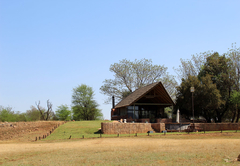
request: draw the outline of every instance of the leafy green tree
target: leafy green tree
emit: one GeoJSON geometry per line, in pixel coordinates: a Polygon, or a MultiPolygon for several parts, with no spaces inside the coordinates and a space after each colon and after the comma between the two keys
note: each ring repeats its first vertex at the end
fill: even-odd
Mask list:
{"type": "Polygon", "coordinates": [[[177,83],[175,80],[174,76],[169,75],[167,72],[167,68],[162,65],[153,65],[151,60],[145,59],[131,61],[124,59],[119,62],[120,63],[115,63],[110,66],[110,71],[114,73],[114,79],[106,79],[100,89],[101,93],[102,93],[108,96],[108,100],[106,101],[111,101],[111,96],[115,96],[116,101],[122,100],[124,98],[131,93],[137,89],[149,84],[159,81],[161,81],[172,98],[175,94],[175,85],[176,87],[177,83]]]}
{"type": "Polygon", "coordinates": [[[97,109],[98,105],[94,99],[93,100],[94,94],[92,88],[84,84],[81,85],[75,88],[73,88],[72,102],[73,106],[72,105],[73,115],[73,119],[76,120],[95,120],[102,119],[103,117],[101,110],[97,109]]]}
{"type": "Polygon", "coordinates": [[[228,113],[231,105],[230,100],[229,101],[234,85],[235,77],[234,77],[236,74],[234,70],[232,70],[232,60],[224,55],[220,55],[216,52],[211,55],[212,56],[207,57],[206,62],[203,67],[198,76],[201,81],[201,78],[209,74],[212,80],[214,84],[215,83],[221,95],[221,99],[226,102],[220,106],[222,107],[220,107],[215,109],[216,115],[215,121],[218,122],[222,122],[222,119],[226,113],[228,113]]]}
{"type": "Polygon", "coordinates": [[[15,114],[14,110],[13,112],[11,107],[5,107],[5,108],[1,106],[0,107],[0,121],[6,122],[4,121],[11,122],[26,121],[25,113],[16,112],[15,114]]]}
{"type": "Polygon", "coordinates": [[[14,110],[13,112],[11,107],[5,107],[5,108],[1,106],[0,107],[0,121],[5,122],[5,121],[10,122],[16,121],[16,116],[14,116],[14,110]]]}
{"type": "Polygon", "coordinates": [[[233,122],[234,122],[236,118],[236,123],[238,123],[240,116],[240,92],[235,90],[231,95],[230,101],[236,106],[235,109],[236,111],[233,112],[232,121],[233,122]]]}
{"type": "Polygon", "coordinates": [[[215,119],[216,115],[215,111],[214,110],[220,107],[224,102],[221,98],[221,97],[220,93],[215,84],[214,85],[209,74],[208,76],[203,77],[201,81],[195,76],[189,76],[188,79],[183,79],[181,85],[177,87],[177,96],[176,107],[180,109],[181,114],[185,115],[185,118],[190,119],[191,116],[192,118],[192,94],[190,91],[190,87],[194,87],[195,88],[195,92],[193,93],[194,97],[194,115],[197,116],[202,116],[209,122],[211,122],[211,119],[215,119]]]}
{"type": "Polygon", "coordinates": [[[42,117],[41,116],[40,113],[36,107],[32,106],[30,107],[31,109],[26,111],[26,117],[27,121],[33,121],[44,120],[40,118],[42,117]]]}
{"type": "Polygon", "coordinates": [[[57,119],[64,121],[71,120],[71,112],[68,107],[67,105],[60,105],[62,106],[58,106],[56,111],[56,115],[57,119]]]}

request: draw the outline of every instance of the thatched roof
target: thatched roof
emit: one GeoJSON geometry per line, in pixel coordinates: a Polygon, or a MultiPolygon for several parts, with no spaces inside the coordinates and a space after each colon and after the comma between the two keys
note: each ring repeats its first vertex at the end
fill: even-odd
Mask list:
{"type": "Polygon", "coordinates": [[[135,104],[145,103],[152,104],[163,104],[161,105],[169,106],[174,105],[174,103],[168,93],[164,87],[161,82],[156,82],[149,85],[143,87],[136,90],[128,96],[118,103],[115,107],[116,108],[118,108],[128,106],[135,104]]]}

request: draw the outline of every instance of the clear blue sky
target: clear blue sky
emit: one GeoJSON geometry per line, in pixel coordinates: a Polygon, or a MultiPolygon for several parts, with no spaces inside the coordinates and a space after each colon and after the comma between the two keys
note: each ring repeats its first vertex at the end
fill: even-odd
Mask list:
{"type": "Polygon", "coordinates": [[[172,68],[180,65],[180,58],[189,59],[194,54],[210,50],[217,51],[221,54],[227,51],[235,41],[240,48],[240,0],[188,0],[178,0],[166,1],[154,0],[150,1],[142,0],[94,1],[68,0],[0,0],[0,105],[12,107],[14,111],[24,112],[40,100],[42,106],[46,106],[47,98],[52,102],[55,110],[58,105],[65,104],[71,106],[72,88],[82,84],[86,84],[92,87],[95,92],[95,98],[106,119],[110,119],[111,104],[107,105],[103,101],[108,97],[101,94],[99,89],[105,79],[113,78],[113,74],[109,70],[110,65],[125,58],[130,60],[146,58],[152,60],[154,64],[165,65],[171,75],[177,75],[172,68]]]}

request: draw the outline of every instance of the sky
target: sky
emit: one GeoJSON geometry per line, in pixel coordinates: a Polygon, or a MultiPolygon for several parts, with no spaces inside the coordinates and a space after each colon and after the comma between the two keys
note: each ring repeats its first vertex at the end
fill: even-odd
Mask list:
{"type": "Polygon", "coordinates": [[[180,64],[180,59],[190,59],[191,55],[210,50],[225,54],[234,42],[240,48],[240,0],[194,0],[173,0],[169,1],[163,0],[154,0],[150,1],[142,0],[103,0],[99,1],[73,0],[13,0],[9,1],[0,0],[0,105],[4,107],[11,107],[15,111],[25,112],[39,100],[41,106],[45,107],[48,99],[52,102],[54,112],[59,105],[65,104],[71,107],[73,89],[79,85],[85,84],[93,88],[95,93],[94,97],[103,113],[105,119],[110,119],[111,104],[103,104],[107,97],[100,93],[100,89],[105,79],[114,79],[114,74],[108,70],[111,64],[117,63],[123,59],[132,60],[145,58],[151,59],[154,65],[163,65],[168,68],[169,75],[177,75],[173,68],[177,68],[180,64]]]}

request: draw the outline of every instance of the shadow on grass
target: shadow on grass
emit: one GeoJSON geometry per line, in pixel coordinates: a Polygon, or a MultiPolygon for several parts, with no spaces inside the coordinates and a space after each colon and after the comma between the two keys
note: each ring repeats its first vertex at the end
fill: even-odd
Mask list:
{"type": "Polygon", "coordinates": [[[97,130],[99,131],[94,132],[94,134],[102,134],[101,130],[97,130]]]}

